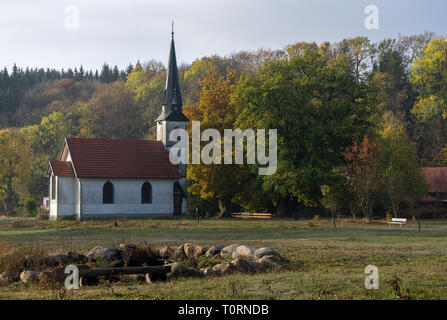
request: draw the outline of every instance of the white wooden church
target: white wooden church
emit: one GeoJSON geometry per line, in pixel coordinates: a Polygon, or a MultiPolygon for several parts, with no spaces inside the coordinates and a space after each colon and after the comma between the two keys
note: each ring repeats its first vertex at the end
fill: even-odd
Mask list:
{"type": "Polygon", "coordinates": [[[169,216],[185,214],[186,204],[184,188],[186,177],[186,165],[174,166],[169,159],[169,151],[173,144],[168,139],[170,132],[177,128],[186,129],[188,118],[182,113],[182,99],[180,90],[173,32],[172,34],[166,85],[163,98],[162,112],[156,120],[157,126],[157,141],[137,140],[91,139],[66,138],[59,159],[50,162],[46,173],[50,180],[49,187],[49,208],[51,220],[64,219],[99,219],[103,218],[169,216]]]}

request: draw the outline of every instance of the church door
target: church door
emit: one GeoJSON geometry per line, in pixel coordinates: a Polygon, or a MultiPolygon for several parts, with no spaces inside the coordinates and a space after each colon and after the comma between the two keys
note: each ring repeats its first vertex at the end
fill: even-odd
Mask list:
{"type": "Polygon", "coordinates": [[[182,213],[182,202],[184,197],[184,193],[182,188],[178,182],[175,182],[173,186],[173,205],[174,213],[173,211],[174,216],[181,215],[182,213]]]}
{"type": "Polygon", "coordinates": [[[183,197],[180,195],[174,195],[174,204],[173,202],[174,208],[174,214],[175,216],[183,214],[182,213],[182,203],[183,197]]]}

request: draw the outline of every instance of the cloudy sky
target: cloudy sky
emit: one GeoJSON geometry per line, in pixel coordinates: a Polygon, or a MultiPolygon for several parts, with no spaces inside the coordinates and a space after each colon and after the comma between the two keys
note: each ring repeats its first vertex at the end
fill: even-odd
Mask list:
{"type": "Polygon", "coordinates": [[[123,68],[131,62],[156,59],[166,63],[169,49],[171,20],[175,20],[175,30],[178,61],[189,63],[200,57],[217,53],[223,55],[240,50],[262,48],[280,49],[289,44],[301,41],[335,41],[363,34],[376,41],[388,37],[396,37],[398,33],[411,34],[432,31],[440,35],[447,35],[447,1],[441,0],[204,0],[0,0],[0,67],[6,66],[9,70],[15,61],[19,66],[65,68],[83,65],[85,69],[97,69],[105,62],[123,68]],[[365,28],[365,8],[369,5],[375,5],[379,10],[379,30],[369,30],[365,28]]]}

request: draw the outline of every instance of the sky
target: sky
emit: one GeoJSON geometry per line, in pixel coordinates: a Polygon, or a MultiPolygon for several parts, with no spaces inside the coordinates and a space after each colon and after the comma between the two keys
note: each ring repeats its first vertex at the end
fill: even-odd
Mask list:
{"type": "Polygon", "coordinates": [[[290,44],[302,41],[333,42],[360,35],[368,36],[373,41],[394,37],[400,33],[406,35],[432,31],[439,35],[447,35],[447,0],[119,0],[0,0],[0,67],[6,66],[9,70],[14,63],[21,67],[72,68],[83,65],[84,69],[98,69],[105,62],[123,69],[130,63],[134,64],[138,59],[142,62],[155,59],[167,64],[172,19],[174,24],[177,58],[178,62],[190,63],[197,59],[214,54],[225,55],[241,50],[270,49],[282,49],[290,44]],[[365,8],[373,4],[378,10],[378,29],[367,29],[364,24],[371,12],[365,13],[365,8]]]}

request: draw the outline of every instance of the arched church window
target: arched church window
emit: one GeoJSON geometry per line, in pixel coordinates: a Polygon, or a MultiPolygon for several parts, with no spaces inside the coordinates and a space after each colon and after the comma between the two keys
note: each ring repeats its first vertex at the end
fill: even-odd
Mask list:
{"type": "Polygon", "coordinates": [[[144,204],[148,204],[152,203],[152,189],[151,184],[147,181],[143,183],[141,191],[141,203],[144,204]]]}
{"type": "Polygon", "coordinates": [[[109,181],[108,181],[104,184],[103,189],[103,204],[113,204],[114,202],[114,188],[113,184],[109,181]]]}

